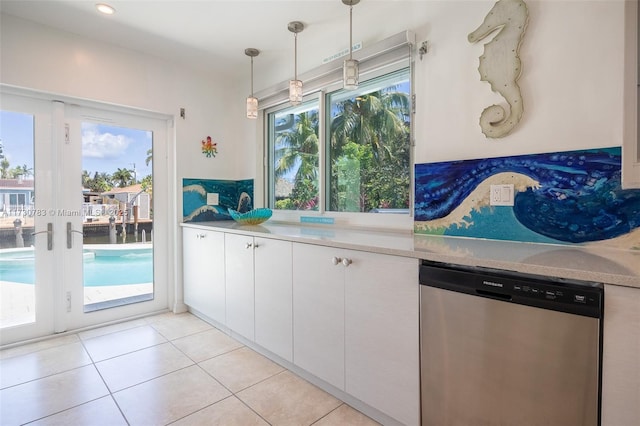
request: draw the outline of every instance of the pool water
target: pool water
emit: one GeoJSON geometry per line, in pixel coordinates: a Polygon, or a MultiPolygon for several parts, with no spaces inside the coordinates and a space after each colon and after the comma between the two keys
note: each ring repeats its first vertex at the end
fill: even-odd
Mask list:
{"type": "MultiPolygon", "coordinates": [[[[123,285],[147,283],[153,282],[153,255],[152,248],[148,246],[143,249],[93,250],[86,250],[84,254],[83,266],[84,286],[89,287],[123,285]]],[[[6,251],[0,250],[0,280],[18,283],[31,284],[35,283],[35,277],[33,257],[33,252],[29,250],[18,250],[6,251]]]]}

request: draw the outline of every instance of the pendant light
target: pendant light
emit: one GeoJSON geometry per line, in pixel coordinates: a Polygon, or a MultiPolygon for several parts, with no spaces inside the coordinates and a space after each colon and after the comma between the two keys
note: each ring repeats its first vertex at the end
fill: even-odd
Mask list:
{"type": "Polygon", "coordinates": [[[245,54],[251,58],[251,96],[246,98],[246,114],[247,118],[252,119],[257,119],[258,111],[258,99],[254,97],[253,90],[254,92],[253,83],[253,58],[259,55],[260,51],[254,48],[245,48],[245,54]]]}
{"type": "Polygon", "coordinates": [[[297,79],[297,34],[304,30],[304,23],[297,21],[293,21],[288,24],[288,30],[294,33],[294,79],[289,81],[289,100],[292,105],[299,105],[302,101],[303,89],[303,85],[302,81],[297,79]]]}
{"type": "Polygon", "coordinates": [[[350,19],[349,30],[350,34],[349,39],[349,59],[344,60],[343,71],[343,88],[349,90],[357,89],[359,84],[359,61],[353,59],[352,56],[353,45],[352,38],[352,18],[353,6],[358,4],[361,0],[342,0],[343,4],[350,6],[350,19]]]}

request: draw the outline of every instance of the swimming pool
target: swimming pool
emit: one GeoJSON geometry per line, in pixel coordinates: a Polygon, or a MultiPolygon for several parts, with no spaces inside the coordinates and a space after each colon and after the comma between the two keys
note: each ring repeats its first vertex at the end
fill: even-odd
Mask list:
{"type": "MultiPolygon", "coordinates": [[[[103,245],[84,245],[83,264],[84,287],[92,287],[137,284],[153,282],[153,249],[151,244],[103,245]]],[[[0,250],[0,280],[25,284],[33,284],[35,280],[33,248],[0,250]]]]}

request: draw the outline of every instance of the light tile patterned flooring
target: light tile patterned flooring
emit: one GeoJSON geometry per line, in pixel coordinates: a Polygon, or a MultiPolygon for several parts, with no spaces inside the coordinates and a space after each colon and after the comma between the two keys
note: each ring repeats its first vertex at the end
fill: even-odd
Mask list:
{"type": "Polygon", "coordinates": [[[318,388],[245,346],[193,315],[168,313],[6,349],[0,352],[0,425],[89,425],[93,426],[142,425],[223,425],[227,426],[274,425],[316,426],[345,425],[378,425],[374,421],[318,388]]]}

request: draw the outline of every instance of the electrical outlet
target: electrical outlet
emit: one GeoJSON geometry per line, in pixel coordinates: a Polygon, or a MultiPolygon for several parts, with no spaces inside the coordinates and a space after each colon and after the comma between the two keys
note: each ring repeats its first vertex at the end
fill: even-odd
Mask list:
{"type": "Polygon", "coordinates": [[[503,184],[501,185],[490,185],[490,206],[514,206],[514,184],[503,184]]]}
{"type": "Polygon", "coordinates": [[[207,205],[218,205],[219,203],[219,194],[217,193],[207,193],[207,205]]]}

